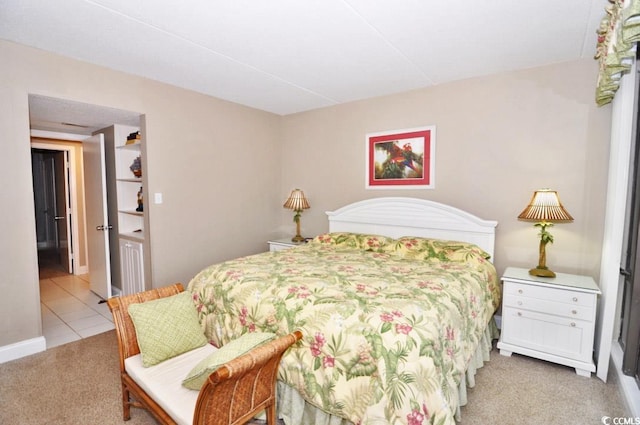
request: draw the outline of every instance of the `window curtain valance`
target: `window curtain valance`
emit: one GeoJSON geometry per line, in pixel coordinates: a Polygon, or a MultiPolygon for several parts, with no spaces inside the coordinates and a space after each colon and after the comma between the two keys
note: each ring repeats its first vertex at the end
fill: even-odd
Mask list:
{"type": "Polygon", "coordinates": [[[596,92],[596,103],[600,106],[610,103],[613,99],[618,88],[620,78],[628,72],[635,56],[635,43],[640,40],[640,0],[609,0],[610,4],[605,8],[606,14],[602,20],[598,32],[598,38],[595,59],[599,61],[599,73],[596,92]]]}

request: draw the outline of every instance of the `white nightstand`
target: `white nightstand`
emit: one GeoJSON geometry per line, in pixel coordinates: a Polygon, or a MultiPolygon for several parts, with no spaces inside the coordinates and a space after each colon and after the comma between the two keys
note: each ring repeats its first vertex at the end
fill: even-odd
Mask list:
{"type": "Polygon", "coordinates": [[[269,251],[278,251],[288,249],[297,246],[305,244],[307,242],[302,242],[298,243],[291,241],[291,237],[287,239],[270,240],[268,241],[269,247],[269,251]]]}
{"type": "Polygon", "coordinates": [[[502,355],[510,356],[513,352],[561,364],[575,368],[578,375],[589,377],[591,372],[596,372],[593,360],[593,347],[597,302],[597,297],[601,292],[592,277],[559,273],[553,278],[531,276],[526,269],[508,267],[503,276],[503,299],[501,336],[497,345],[502,355]]]}

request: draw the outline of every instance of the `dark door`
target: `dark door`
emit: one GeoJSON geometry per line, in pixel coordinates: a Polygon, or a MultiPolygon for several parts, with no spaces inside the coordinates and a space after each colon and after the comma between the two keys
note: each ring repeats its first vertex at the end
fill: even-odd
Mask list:
{"type": "Polygon", "coordinates": [[[67,153],[63,151],[58,151],[42,149],[32,149],[32,168],[35,212],[39,262],[46,263],[46,267],[52,267],[68,273],[73,272],[69,226],[70,222],[69,205],[67,153]]]}

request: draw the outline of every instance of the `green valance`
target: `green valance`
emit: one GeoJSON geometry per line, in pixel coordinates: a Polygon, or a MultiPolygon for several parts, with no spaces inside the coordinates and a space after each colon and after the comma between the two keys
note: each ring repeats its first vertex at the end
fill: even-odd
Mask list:
{"type": "Polygon", "coordinates": [[[609,0],[610,4],[605,8],[606,14],[602,20],[598,32],[598,38],[595,59],[599,61],[599,73],[596,92],[596,103],[601,106],[610,103],[613,99],[620,83],[620,78],[629,71],[635,56],[635,43],[640,40],[640,0],[609,0]]]}

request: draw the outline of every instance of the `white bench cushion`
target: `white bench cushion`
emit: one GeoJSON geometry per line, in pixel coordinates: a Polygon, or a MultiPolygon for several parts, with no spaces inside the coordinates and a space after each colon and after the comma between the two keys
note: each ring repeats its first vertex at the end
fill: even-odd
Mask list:
{"type": "Polygon", "coordinates": [[[191,425],[199,392],[185,388],[181,384],[183,380],[189,373],[193,367],[210,354],[217,350],[214,346],[207,344],[202,347],[190,351],[150,367],[143,367],[141,355],[132,356],[125,360],[125,369],[129,376],[180,425],[191,425]]]}

